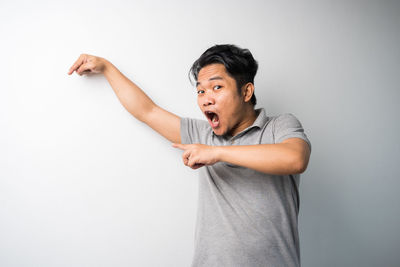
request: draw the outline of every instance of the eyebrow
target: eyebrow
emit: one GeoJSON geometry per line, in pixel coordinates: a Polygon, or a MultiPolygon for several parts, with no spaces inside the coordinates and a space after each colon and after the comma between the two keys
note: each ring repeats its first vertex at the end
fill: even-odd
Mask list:
{"type": "MultiPolygon", "coordinates": [[[[209,80],[209,81],[216,80],[224,80],[223,77],[219,76],[213,76],[215,77],[211,77],[209,80]]],[[[200,82],[196,82],[196,86],[197,88],[199,84],[200,86],[200,82]]]]}

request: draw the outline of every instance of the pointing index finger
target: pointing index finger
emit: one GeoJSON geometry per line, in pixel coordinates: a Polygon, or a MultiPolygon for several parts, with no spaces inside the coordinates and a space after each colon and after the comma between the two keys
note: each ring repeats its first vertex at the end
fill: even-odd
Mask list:
{"type": "Polygon", "coordinates": [[[84,60],[84,55],[81,55],[71,67],[69,70],[68,74],[72,74],[75,70],[77,70],[80,65],[81,65],[84,60]]]}
{"type": "Polygon", "coordinates": [[[174,143],[171,145],[176,148],[178,148],[184,150],[185,150],[186,146],[187,145],[182,144],[174,143]]]}

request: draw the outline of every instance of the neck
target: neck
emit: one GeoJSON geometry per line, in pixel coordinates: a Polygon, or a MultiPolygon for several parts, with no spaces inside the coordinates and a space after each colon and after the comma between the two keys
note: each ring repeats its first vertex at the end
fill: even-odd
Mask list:
{"type": "Polygon", "coordinates": [[[235,136],[242,131],[253,124],[256,119],[258,114],[257,113],[253,105],[249,105],[242,111],[241,112],[242,115],[236,126],[232,129],[230,134],[233,138],[235,136]]]}

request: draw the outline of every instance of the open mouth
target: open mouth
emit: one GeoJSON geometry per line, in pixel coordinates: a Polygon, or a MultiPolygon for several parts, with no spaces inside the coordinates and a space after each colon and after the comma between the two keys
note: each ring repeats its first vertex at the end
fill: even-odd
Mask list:
{"type": "Polygon", "coordinates": [[[212,128],[215,128],[219,126],[219,116],[215,113],[210,111],[206,111],[205,114],[212,128]]]}

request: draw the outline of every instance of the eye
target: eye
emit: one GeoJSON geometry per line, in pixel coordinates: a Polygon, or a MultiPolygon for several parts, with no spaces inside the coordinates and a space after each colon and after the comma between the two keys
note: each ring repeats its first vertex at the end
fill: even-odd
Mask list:
{"type": "Polygon", "coordinates": [[[217,86],[214,86],[214,90],[217,90],[223,87],[219,85],[215,85],[217,86]]]}
{"type": "Polygon", "coordinates": [[[198,90],[197,93],[199,94],[203,94],[204,92],[204,90],[198,90]]]}

